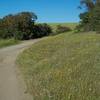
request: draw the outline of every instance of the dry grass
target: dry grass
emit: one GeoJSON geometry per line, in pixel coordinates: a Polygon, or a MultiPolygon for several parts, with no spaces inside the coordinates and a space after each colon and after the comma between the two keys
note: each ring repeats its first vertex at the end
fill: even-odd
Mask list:
{"type": "Polygon", "coordinates": [[[14,45],[19,43],[19,41],[14,39],[1,39],[0,42],[0,48],[6,47],[7,46],[14,45]]]}
{"type": "Polygon", "coordinates": [[[54,30],[55,30],[57,25],[60,25],[70,27],[72,30],[76,28],[75,27],[79,24],[77,23],[48,23],[53,29],[54,30]]]}
{"type": "Polygon", "coordinates": [[[79,34],[69,33],[66,33],[55,36],[46,38],[35,44],[30,48],[24,51],[19,57],[17,61],[19,65],[19,67],[22,72],[24,76],[24,78],[27,84],[28,92],[30,92],[33,96],[34,100],[100,100],[100,36],[99,34],[91,33],[79,34]]]}

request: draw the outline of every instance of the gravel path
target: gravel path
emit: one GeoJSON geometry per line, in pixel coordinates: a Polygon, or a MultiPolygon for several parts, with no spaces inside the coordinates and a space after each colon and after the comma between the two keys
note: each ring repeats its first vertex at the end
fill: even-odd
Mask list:
{"type": "Polygon", "coordinates": [[[17,73],[19,73],[15,63],[15,61],[19,53],[23,51],[23,50],[27,48],[31,45],[38,41],[39,40],[28,40],[30,41],[25,41],[20,44],[13,46],[8,47],[1,49],[0,50],[0,100],[32,100],[32,98],[29,94],[25,93],[26,89],[25,90],[25,85],[21,77],[22,76],[17,73]]]}

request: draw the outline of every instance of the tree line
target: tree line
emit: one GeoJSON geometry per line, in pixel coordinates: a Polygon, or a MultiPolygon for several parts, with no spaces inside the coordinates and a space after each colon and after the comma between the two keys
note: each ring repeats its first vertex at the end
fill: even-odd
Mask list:
{"type": "Polygon", "coordinates": [[[50,35],[48,34],[52,33],[52,31],[51,27],[47,24],[43,23],[45,24],[38,24],[36,23],[37,17],[35,13],[31,12],[20,12],[22,13],[18,13],[13,15],[11,14],[6,16],[1,19],[0,20],[0,38],[6,39],[7,38],[12,38],[12,37],[16,39],[24,40],[29,39],[38,38],[40,37],[50,35]]]}

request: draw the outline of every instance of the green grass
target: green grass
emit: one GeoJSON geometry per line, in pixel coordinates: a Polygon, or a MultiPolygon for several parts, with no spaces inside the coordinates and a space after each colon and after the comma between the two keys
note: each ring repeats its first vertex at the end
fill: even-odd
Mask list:
{"type": "Polygon", "coordinates": [[[17,62],[21,71],[22,72],[27,85],[27,90],[29,93],[33,95],[34,100],[100,100],[100,36],[99,34],[91,33],[76,34],[72,33],[66,33],[55,36],[53,36],[45,38],[28,49],[26,50],[18,57],[17,62]]]}
{"type": "Polygon", "coordinates": [[[19,43],[19,41],[14,39],[1,39],[0,42],[0,48],[6,47],[7,46],[14,45],[19,43]]]}
{"type": "Polygon", "coordinates": [[[47,23],[55,30],[57,25],[61,25],[69,27],[72,29],[73,29],[79,24],[77,23],[47,23]]]}

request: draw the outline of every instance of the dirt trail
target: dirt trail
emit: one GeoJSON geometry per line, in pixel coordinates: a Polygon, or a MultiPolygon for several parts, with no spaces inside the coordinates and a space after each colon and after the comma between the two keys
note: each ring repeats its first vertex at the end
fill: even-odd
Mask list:
{"type": "Polygon", "coordinates": [[[1,49],[0,50],[0,100],[32,100],[32,97],[28,94],[24,92],[26,91],[24,82],[22,80],[20,75],[18,75],[18,70],[15,64],[16,57],[17,57],[19,53],[23,51],[23,50],[27,48],[31,45],[38,41],[39,40],[32,40],[28,41],[24,41],[23,43],[13,46],[8,47],[1,49]]]}

